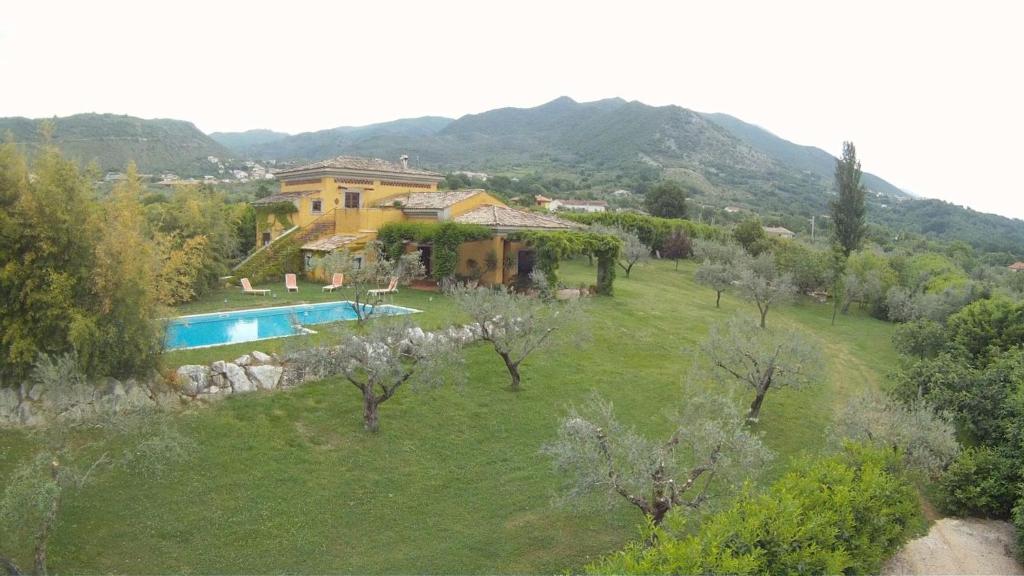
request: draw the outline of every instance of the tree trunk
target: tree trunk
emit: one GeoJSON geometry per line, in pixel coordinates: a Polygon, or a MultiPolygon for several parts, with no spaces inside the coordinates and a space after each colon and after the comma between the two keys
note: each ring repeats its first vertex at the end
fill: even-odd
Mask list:
{"type": "Polygon", "coordinates": [[[511,382],[510,389],[517,392],[520,388],[521,379],[518,367],[518,363],[512,361],[509,355],[504,352],[499,352],[500,357],[502,358],[511,377],[511,382]]]}
{"type": "Polygon", "coordinates": [[[716,291],[716,308],[720,308],[720,299],[722,291],[718,290],[720,291],[716,291]]]}
{"type": "Polygon", "coordinates": [[[9,559],[4,557],[0,557],[0,565],[8,576],[22,576],[20,569],[9,559]]]}
{"type": "Polygon", "coordinates": [[[36,536],[36,542],[34,554],[34,562],[33,573],[37,576],[44,576],[48,573],[46,566],[48,541],[51,529],[56,520],[58,514],[61,501],[62,491],[59,484],[59,464],[55,461],[52,465],[52,477],[57,484],[57,491],[43,520],[39,530],[36,536]]]}
{"type": "Polygon", "coordinates": [[[766,316],[768,312],[768,308],[767,306],[760,310],[760,328],[764,329],[766,326],[766,316]]]}
{"type": "Polygon", "coordinates": [[[663,502],[656,503],[650,516],[654,526],[659,526],[662,522],[667,513],[671,510],[671,506],[667,503],[663,502]]]}
{"type": "Polygon", "coordinates": [[[364,392],[364,429],[375,434],[379,429],[379,405],[376,398],[373,396],[372,392],[364,392]]]}
{"type": "Polygon", "coordinates": [[[746,419],[748,423],[756,423],[759,418],[759,413],[764,399],[769,387],[765,386],[757,389],[755,398],[750,407],[750,409],[746,419]]]}

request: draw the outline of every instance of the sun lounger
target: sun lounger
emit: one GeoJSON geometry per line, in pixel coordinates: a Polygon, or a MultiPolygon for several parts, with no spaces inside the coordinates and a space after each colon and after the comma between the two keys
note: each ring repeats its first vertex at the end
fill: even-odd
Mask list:
{"type": "Polygon", "coordinates": [[[265,295],[270,293],[270,289],[253,289],[248,278],[242,278],[240,282],[243,290],[243,294],[261,295],[265,295]]]}
{"type": "Polygon", "coordinates": [[[344,273],[334,273],[330,284],[322,287],[322,291],[329,291],[333,292],[334,290],[343,286],[344,277],[344,273]]]}

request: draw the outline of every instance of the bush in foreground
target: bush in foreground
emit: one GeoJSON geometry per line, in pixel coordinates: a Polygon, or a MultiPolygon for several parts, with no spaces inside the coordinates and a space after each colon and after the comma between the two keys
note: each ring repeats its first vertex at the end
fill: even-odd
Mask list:
{"type": "Polygon", "coordinates": [[[592,574],[708,574],[877,573],[883,563],[905,542],[917,524],[918,510],[914,491],[902,472],[899,453],[849,443],[841,454],[816,460],[805,460],[762,494],[746,493],[728,508],[707,518],[697,533],[674,538],[668,529],[655,529],[653,535],[655,544],[648,548],[639,542],[586,568],[592,574]]]}

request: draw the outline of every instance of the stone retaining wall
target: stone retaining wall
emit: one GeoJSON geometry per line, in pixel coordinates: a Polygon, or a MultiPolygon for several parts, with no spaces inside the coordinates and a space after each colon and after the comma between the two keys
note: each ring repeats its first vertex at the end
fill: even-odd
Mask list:
{"type": "MultiPolygon", "coordinates": [[[[120,381],[108,377],[98,384],[76,385],[47,391],[41,383],[20,389],[0,388],[0,427],[31,427],[78,413],[89,407],[102,406],[107,409],[124,410],[150,405],[172,408],[227,395],[294,387],[308,382],[320,380],[329,376],[316,368],[315,355],[331,352],[330,348],[305,350],[282,356],[270,355],[257,351],[242,356],[230,362],[218,361],[208,365],[183,365],[176,370],[173,383],[155,373],[147,379],[120,381]]],[[[439,338],[460,346],[480,340],[480,325],[455,326],[436,332],[425,332],[417,327],[411,328],[406,337],[410,344],[420,340],[439,338]]]]}

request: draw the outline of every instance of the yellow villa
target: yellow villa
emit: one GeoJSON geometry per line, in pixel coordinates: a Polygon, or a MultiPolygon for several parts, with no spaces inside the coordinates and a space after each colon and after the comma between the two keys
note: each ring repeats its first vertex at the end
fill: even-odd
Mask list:
{"type": "MultiPolygon", "coordinates": [[[[461,244],[458,251],[457,275],[470,275],[475,269],[481,273],[481,281],[488,284],[510,283],[533,270],[533,251],[508,238],[511,233],[526,230],[564,230],[576,228],[575,224],[550,216],[511,208],[482,189],[439,191],[437,186],[443,179],[442,174],[410,167],[406,155],[397,163],[379,159],[342,156],[277,172],[275,176],[281,184],[279,193],[254,201],[256,207],[292,204],[296,210],[291,213],[272,213],[257,225],[257,245],[268,249],[285,236],[300,239],[307,273],[311,256],[341,249],[351,250],[358,261],[369,256],[365,252],[368,243],[376,239],[379,227],[389,223],[407,221],[450,221],[482,225],[492,229],[491,238],[461,244]]],[[[409,245],[406,250],[418,250],[430,275],[432,245],[409,245]]]]}

